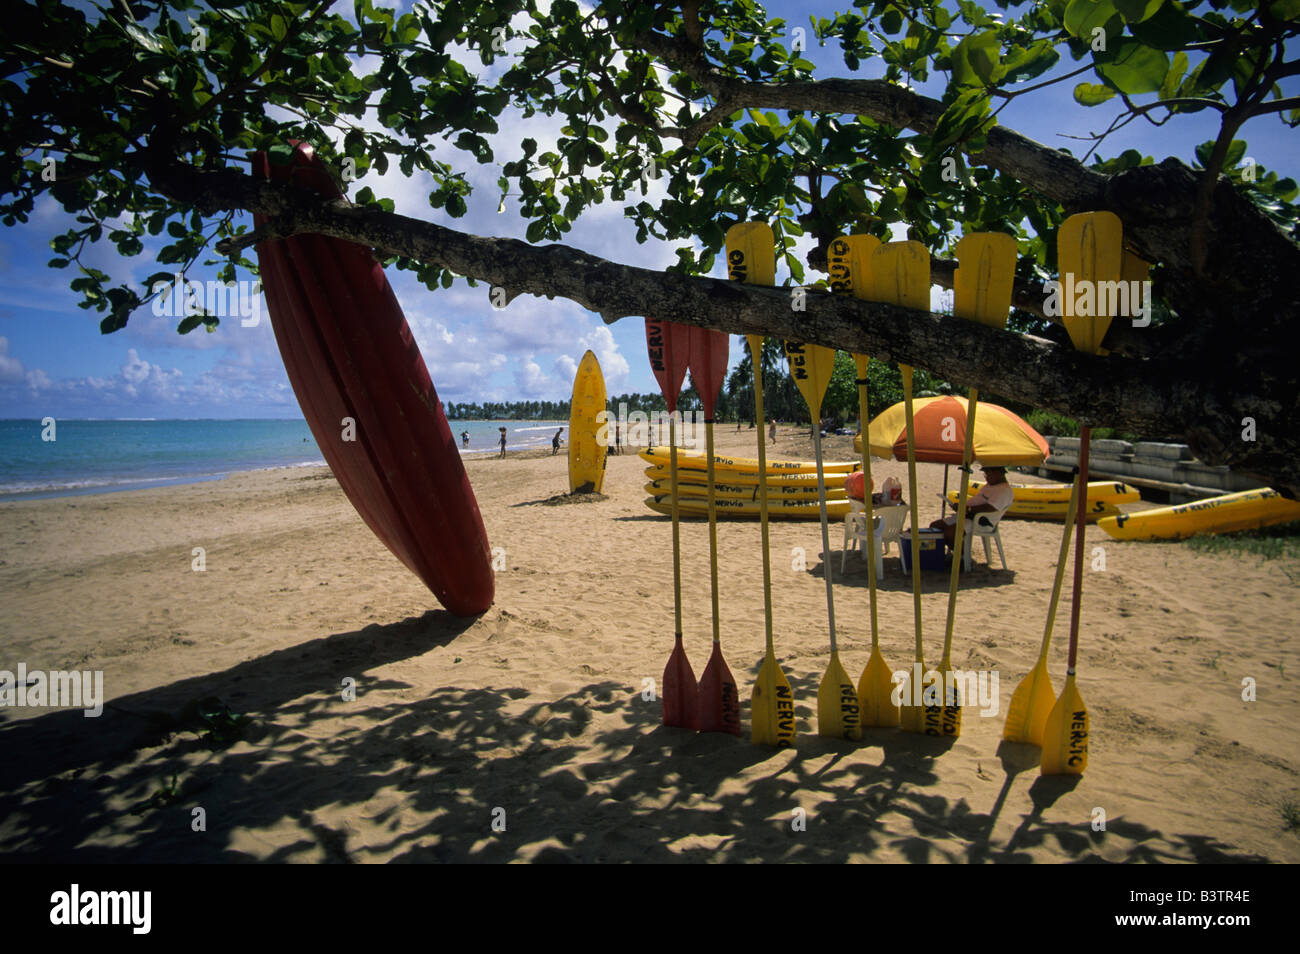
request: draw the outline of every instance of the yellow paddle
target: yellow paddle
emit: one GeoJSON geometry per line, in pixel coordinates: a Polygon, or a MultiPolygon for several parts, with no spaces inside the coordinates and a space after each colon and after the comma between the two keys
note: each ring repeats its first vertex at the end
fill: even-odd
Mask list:
{"type": "MultiPolygon", "coordinates": [[[[900,717],[902,728],[908,731],[923,732],[922,686],[925,680],[921,602],[919,516],[917,491],[912,388],[913,369],[910,365],[900,364],[904,392],[908,473],[912,531],[911,554],[916,658],[913,669],[902,682],[900,717]]],[[[868,280],[870,284],[868,297],[873,300],[921,310],[929,309],[929,252],[921,243],[913,241],[885,243],[872,253],[868,280]]],[[[864,432],[864,446],[869,440],[864,432]]]]}
{"type": "MultiPolygon", "coordinates": [[[[777,660],[774,652],[768,506],[762,368],[763,336],[747,335],[747,340],[754,371],[755,412],[758,429],[758,464],[766,644],[765,656],[752,690],[751,707],[751,738],[754,743],[782,748],[792,746],[797,740],[792,689],[777,660]]],[[[731,226],[726,235],[728,272],[730,279],[771,286],[775,278],[774,235],[767,223],[749,222],[731,226]]]]}
{"type": "MultiPolygon", "coordinates": [[[[954,277],[954,314],[960,318],[974,320],[1000,329],[1005,327],[1013,289],[1017,247],[1014,237],[1003,233],[971,233],[959,240],[956,247],[959,265],[954,277]]],[[[961,464],[962,477],[954,529],[954,541],[943,654],[939,670],[945,688],[943,706],[926,707],[926,734],[958,737],[961,729],[961,700],[952,674],[951,653],[959,577],[964,549],[966,513],[979,389],[971,387],[968,396],[966,430],[961,464]]]]}
{"type": "Polygon", "coordinates": [[[820,416],[821,404],[834,367],[835,351],[829,348],[786,341],[784,345],[792,375],[809,408],[812,420],[817,468],[823,554],[823,562],[831,652],[830,662],[818,689],[818,734],[823,737],[856,740],[861,739],[861,709],[856,689],[839,659],[836,635],[824,472],[820,432],[820,416]]]}
{"type": "MultiPolygon", "coordinates": [[[[897,727],[899,723],[899,708],[892,699],[892,671],[879,648],[876,554],[881,546],[874,529],[874,508],[871,491],[873,483],[871,468],[869,442],[866,437],[870,420],[867,387],[868,356],[854,353],[859,403],[866,526],[872,540],[872,549],[867,561],[872,651],[857,686],[862,712],[861,722],[864,728],[897,727]]],[[[858,299],[868,298],[871,255],[881,243],[875,236],[856,235],[834,239],[828,253],[833,291],[849,291],[858,299]]]]}
{"type": "Polygon", "coordinates": [[[1010,701],[1003,736],[1005,740],[1042,746],[1045,726],[1054,704],[1056,695],[1048,669],[1048,654],[1069,552],[1069,545],[1077,511],[1079,492],[1078,469],[1069,502],[1043,638],[1037,663],[1018,685],[1010,701]]]}
{"type": "MultiPolygon", "coordinates": [[[[1062,287],[1062,316],[1075,348],[1096,355],[1113,317],[1098,312],[1100,282],[1118,282],[1123,272],[1122,224],[1116,215],[1108,212],[1074,214],[1063,222],[1058,233],[1058,263],[1062,287]]],[[[1079,485],[1070,632],[1066,683],[1051,712],[1044,729],[1041,771],[1043,775],[1081,775],[1086,770],[1089,744],[1089,716],[1076,684],[1077,648],[1082,586],[1082,568],[1086,531],[1088,467],[1091,429],[1087,425],[1081,429],[1079,456],[1079,485]]]]}

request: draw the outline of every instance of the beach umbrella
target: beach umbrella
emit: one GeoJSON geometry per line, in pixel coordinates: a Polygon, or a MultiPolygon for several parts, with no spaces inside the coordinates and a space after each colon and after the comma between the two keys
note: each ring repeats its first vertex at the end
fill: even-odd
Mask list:
{"type": "Polygon", "coordinates": [[[683,646],[680,555],[680,533],[677,478],[676,404],[687,369],[689,353],[689,327],[646,317],[645,324],[648,353],[652,369],[666,403],[669,416],[670,475],[672,498],[672,529],[675,644],[664,672],[662,687],[663,725],[693,729],[697,728],[698,683],[683,646]]]}
{"type": "Polygon", "coordinates": [[[689,366],[693,383],[705,407],[711,592],[713,635],[712,653],[698,684],[698,727],[700,731],[724,732],[741,735],[738,687],[723,658],[720,645],[720,637],[715,484],[714,415],[716,402],[727,368],[728,336],[724,333],[692,326],[689,335],[689,366]]]}
{"type": "MultiPolygon", "coordinates": [[[[979,407],[972,445],[972,456],[983,464],[1006,467],[1040,465],[1049,454],[1048,444],[1037,431],[1015,413],[999,405],[983,402],[979,407]]],[[[964,453],[962,435],[966,429],[969,404],[966,398],[954,395],[918,398],[913,403],[915,456],[917,461],[961,465],[964,453]]],[[[906,402],[899,402],[879,414],[869,425],[867,431],[871,454],[879,458],[905,460],[907,452],[906,402]]]]}
{"type": "MultiPolygon", "coordinates": [[[[880,542],[874,538],[874,510],[872,496],[871,454],[863,452],[864,498],[866,525],[872,536],[873,549],[867,560],[872,651],[857,685],[863,727],[896,727],[899,723],[899,709],[892,697],[894,688],[891,669],[880,650],[879,643],[877,580],[875,555],[880,542]]],[[[873,235],[856,235],[834,239],[828,251],[832,290],[850,292],[858,299],[867,299],[870,288],[869,274],[871,255],[882,243],[873,235]]],[[[859,404],[860,429],[865,429],[870,419],[867,386],[868,355],[854,354],[859,404]]]]}
{"type": "Polygon", "coordinates": [[[809,407],[813,427],[815,458],[817,463],[821,530],[824,559],[823,563],[831,654],[827,669],[818,689],[818,734],[823,737],[861,739],[861,708],[855,685],[850,679],[838,656],[834,611],[833,592],[822,451],[819,426],[821,405],[834,367],[835,351],[831,348],[786,341],[784,347],[794,380],[809,407]]]}
{"type": "MultiPolygon", "coordinates": [[[[755,421],[758,425],[758,471],[765,622],[765,655],[753,687],[751,701],[751,738],[754,743],[784,748],[795,744],[796,732],[792,689],[775,656],[772,607],[765,418],[761,361],[763,335],[747,335],[747,340],[754,372],[755,421]]],[[[775,278],[774,235],[768,223],[748,222],[732,226],[725,234],[729,277],[733,280],[771,286],[775,278]]]]}
{"type": "MultiPolygon", "coordinates": [[[[954,277],[954,315],[1003,330],[1009,312],[1014,279],[1017,248],[1015,239],[1006,233],[972,233],[964,236],[956,245],[959,265],[954,277]]],[[[944,686],[943,706],[926,707],[926,734],[956,737],[961,731],[961,703],[952,674],[951,653],[954,631],[959,575],[963,550],[970,469],[979,410],[978,389],[972,386],[969,393],[961,465],[962,476],[954,528],[954,547],[950,577],[944,644],[939,670],[944,686]]]]}
{"type": "MultiPolygon", "coordinates": [[[[919,523],[916,477],[915,430],[912,392],[913,370],[910,365],[900,364],[904,392],[905,458],[908,464],[909,496],[912,528],[911,556],[916,660],[912,671],[901,685],[900,723],[903,729],[916,732],[924,731],[924,713],[919,701],[922,696],[921,682],[925,679],[923,648],[919,523]]],[[[873,251],[870,260],[868,298],[925,312],[929,306],[930,256],[924,245],[914,241],[885,243],[873,251]]]]}
{"type": "MultiPolygon", "coordinates": [[[[1079,486],[1070,633],[1066,682],[1048,717],[1044,731],[1041,773],[1045,775],[1081,775],[1086,770],[1090,729],[1088,712],[1076,685],[1076,670],[1088,493],[1087,489],[1091,426],[1081,427],[1077,482],[1079,486]]],[[[1123,261],[1122,222],[1111,212],[1073,214],[1063,222],[1058,232],[1058,263],[1062,282],[1068,289],[1096,290],[1102,282],[1116,282],[1122,277],[1123,261]]],[[[1084,295],[1077,300],[1071,292],[1062,298],[1062,316],[1076,350],[1097,354],[1113,316],[1096,314],[1097,297],[1084,295]]]]}

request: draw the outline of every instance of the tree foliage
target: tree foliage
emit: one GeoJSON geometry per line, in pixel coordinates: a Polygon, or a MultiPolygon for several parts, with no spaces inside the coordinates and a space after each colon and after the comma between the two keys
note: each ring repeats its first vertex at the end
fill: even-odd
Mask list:
{"type": "MultiPolygon", "coordinates": [[[[1000,229],[1016,236],[1019,248],[1017,303],[1034,313],[1035,285],[1055,273],[1055,229],[1074,210],[1109,207],[1123,217],[1132,249],[1157,266],[1153,277],[1166,326],[1141,335],[1116,327],[1106,343],[1118,365],[1078,365],[1066,349],[1027,351],[1008,336],[979,368],[939,358],[940,336],[903,329],[906,313],[879,307],[865,337],[891,360],[951,369],[945,378],[994,385],[1077,415],[1089,411],[1167,429],[1169,390],[1200,383],[1192,438],[1218,459],[1245,460],[1298,486],[1295,380],[1269,341],[1296,310],[1297,185],[1283,173],[1251,164],[1243,129],[1252,122],[1300,123],[1300,99],[1282,88],[1300,69],[1287,50],[1299,30],[1300,0],[1051,0],[1041,3],[858,0],[843,12],[812,13],[806,27],[771,18],[754,0],[607,1],[585,10],[572,0],[426,3],[402,15],[368,1],[117,0],[68,6],[53,0],[9,4],[0,51],[0,222],[26,223],[44,194],[77,218],[75,227],[53,237],[51,267],[70,270],[70,284],[109,332],[122,328],[159,283],[205,259],[220,265],[223,280],[255,267],[245,254],[255,239],[308,229],[365,240],[430,288],[448,287],[456,274],[492,282],[505,273],[512,291],[568,295],[612,318],[631,313],[613,285],[576,281],[521,255],[498,269],[455,230],[419,229],[366,186],[370,170],[428,174],[430,208],[464,216],[474,166],[492,167],[500,199],[526,218],[529,243],[560,241],[586,211],[607,201],[619,204],[639,235],[678,243],[674,273],[699,276],[712,269],[729,224],[755,218],[773,223],[780,262],[795,283],[813,284],[834,235],[859,231],[887,238],[900,227],[935,253],[935,281],[951,286],[950,247],[963,231],[1000,229]],[[1081,108],[1108,110],[1109,121],[1077,157],[1033,142],[997,122],[1007,102],[1068,82],[1081,108]],[[291,140],[309,141],[344,180],[357,179],[350,200],[369,216],[327,205],[312,210],[290,189],[253,184],[246,173],[250,150],[288,160],[291,140]],[[1218,131],[1184,163],[1159,163],[1134,151],[1104,156],[1108,137],[1132,122],[1169,123],[1193,114],[1214,115],[1218,131]],[[108,241],[127,259],[145,254],[145,237],[167,237],[143,289],[83,261],[88,244],[108,241]],[[554,147],[527,137],[500,156],[489,141],[506,109],[562,122],[554,147]],[[819,79],[800,39],[839,48],[846,70],[879,76],[819,79]],[[1252,406],[1274,409],[1262,426],[1273,447],[1242,448],[1234,430],[1252,406]],[[1242,398],[1231,381],[1250,365],[1267,392],[1242,398]],[[1042,367],[1013,383],[1010,363],[1028,352],[1042,367]],[[1220,341],[1236,328],[1237,358],[1224,363],[1220,341]],[[251,233],[247,210],[271,219],[263,233],[251,233]],[[943,95],[926,98],[912,87],[937,79],[943,95]],[[817,242],[803,262],[793,243],[807,234],[817,242]],[[1070,369],[1075,386],[1049,382],[1070,369]],[[663,185],[664,197],[651,201],[650,181],[663,185]],[[1250,306],[1269,316],[1249,326],[1250,306]]],[[[776,329],[776,307],[755,294],[729,303],[716,301],[689,319],[733,331],[776,329]]],[[[809,324],[808,339],[848,348],[846,325],[809,324]]],[[[682,303],[687,286],[664,280],[665,296],[682,303]]],[[[215,326],[215,315],[179,327],[215,326]]],[[[569,255],[571,268],[601,267],[569,255]]]]}

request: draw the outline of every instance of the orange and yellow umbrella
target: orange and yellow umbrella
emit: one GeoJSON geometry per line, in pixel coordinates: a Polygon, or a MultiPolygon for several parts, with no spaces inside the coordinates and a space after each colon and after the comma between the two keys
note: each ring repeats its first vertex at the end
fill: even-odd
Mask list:
{"type": "MultiPolygon", "coordinates": [[[[972,455],[981,465],[1024,466],[1041,464],[1050,451],[1043,437],[1016,414],[998,405],[980,401],[978,406],[972,455]]],[[[917,461],[961,465],[966,425],[967,401],[958,395],[914,399],[915,453],[917,461]]],[[[906,459],[906,428],[904,404],[900,402],[878,415],[868,426],[871,455],[881,458],[906,459]]],[[[855,450],[861,452],[861,436],[855,438],[855,450]]]]}

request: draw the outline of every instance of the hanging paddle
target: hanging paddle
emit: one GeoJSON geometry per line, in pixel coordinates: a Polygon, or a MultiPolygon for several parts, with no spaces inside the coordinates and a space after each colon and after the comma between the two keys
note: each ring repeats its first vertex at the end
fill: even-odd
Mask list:
{"type": "Polygon", "coordinates": [[[786,341],[784,345],[792,376],[809,407],[813,428],[815,457],[817,468],[824,572],[831,653],[829,664],[818,689],[818,734],[823,737],[856,740],[861,738],[861,708],[854,683],[850,679],[838,656],[826,503],[825,478],[820,433],[821,404],[833,370],[836,352],[829,348],[786,341]]]}
{"type": "MultiPolygon", "coordinates": [[[[868,356],[854,353],[859,404],[865,514],[866,526],[872,548],[868,560],[869,605],[872,645],[871,654],[857,685],[861,710],[861,723],[864,728],[897,727],[899,723],[899,708],[893,701],[892,671],[879,649],[878,606],[876,557],[881,545],[875,529],[870,447],[867,437],[870,418],[867,387],[868,356]]],[[[828,251],[832,291],[848,291],[861,300],[869,297],[869,274],[871,255],[881,243],[874,235],[857,235],[834,239],[828,251]]]]}
{"type": "MultiPolygon", "coordinates": [[[[1001,329],[1005,326],[1012,296],[1017,248],[1015,238],[1003,233],[973,233],[963,237],[956,245],[959,267],[954,276],[954,316],[1001,329]]],[[[925,719],[927,735],[960,736],[962,701],[959,697],[951,663],[959,575],[964,554],[966,515],[979,389],[972,387],[969,392],[961,470],[962,476],[954,528],[954,541],[943,654],[939,669],[944,688],[943,706],[926,707],[925,719]]]]}
{"type": "MultiPolygon", "coordinates": [[[[916,471],[912,384],[913,367],[900,363],[904,395],[911,524],[911,557],[916,659],[913,669],[902,682],[900,721],[903,730],[924,732],[924,711],[919,702],[923,689],[915,683],[919,680],[923,685],[926,678],[924,659],[921,601],[919,518],[916,471]]],[[[870,284],[868,297],[872,300],[925,311],[929,310],[929,252],[921,243],[913,241],[885,243],[872,253],[868,280],[870,284]]],[[[864,446],[868,440],[864,433],[864,446]]]]}
{"type": "MultiPolygon", "coordinates": [[[[763,397],[762,363],[763,335],[746,335],[754,373],[755,416],[758,432],[758,466],[766,644],[765,655],[752,690],[751,705],[751,738],[753,743],[781,748],[792,746],[797,738],[792,689],[777,660],[774,649],[771,580],[766,452],[766,424],[763,397]]],[[[728,276],[733,280],[764,285],[775,284],[774,236],[770,226],[759,221],[733,225],[726,233],[728,276]]]]}
{"type": "Polygon", "coordinates": [[[711,594],[713,637],[712,653],[698,684],[698,729],[705,732],[724,732],[741,735],[738,687],[723,658],[720,644],[719,595],[717,559],[716,500],[714,465],[714,416],[716,400],[727,369],[728,338],[725,333],[691,326],[689,337],[689,366],[693,382],[704,405],[706,416],[706,437],[711,594]]]}
{"type": "MultiPolygon", "coordinates": [[[[1119,281],[1123,271],[1123,248],[1122,225],[1118,217],[1108,211],[1072,215],[1063,222],[1058,233],[1058,264],[1062,288],[1062,316],[1076,349],[1096,355],[1113,317],[1097,312],[1099,283],[1119,281]]],[[[1087,514],[1088,472],[1091,426],[1081,427],[1079,455],[1079,485],[1070,632],[1066,682],[1047,720],[1044,731],[1041,773],[1045,775],[1081,775],[1086,770],[1089,742],[1089,716],[1076,684],[1077,652],[1087,514]]]]}
{"type": "Polygon", "coordinates": [[[1018,685],[1009,704],[1003,736],[1005,740],[1042,746],[1045,727],[1056,697],[1048,668],[1048,653],[1069,553],[1069,546],[1079,499],[1078,468],[1071,492],[1042,642],[1037,663],[1018,685]]]}
{"type": "Polygon", "coordinates": [[[676,405],[687,368],[689,353],[689,328],[674,323],[646,317],[645,322],[647,346],[651,367],[666,403],[669,417],[670,473],[672,501],[673,585],[674,598],[675,645],[664,672],[662,687],[663,724],[668,726],[697,729],[698,684],[683,646],[681,588],[676,421],[676,405]]]}

